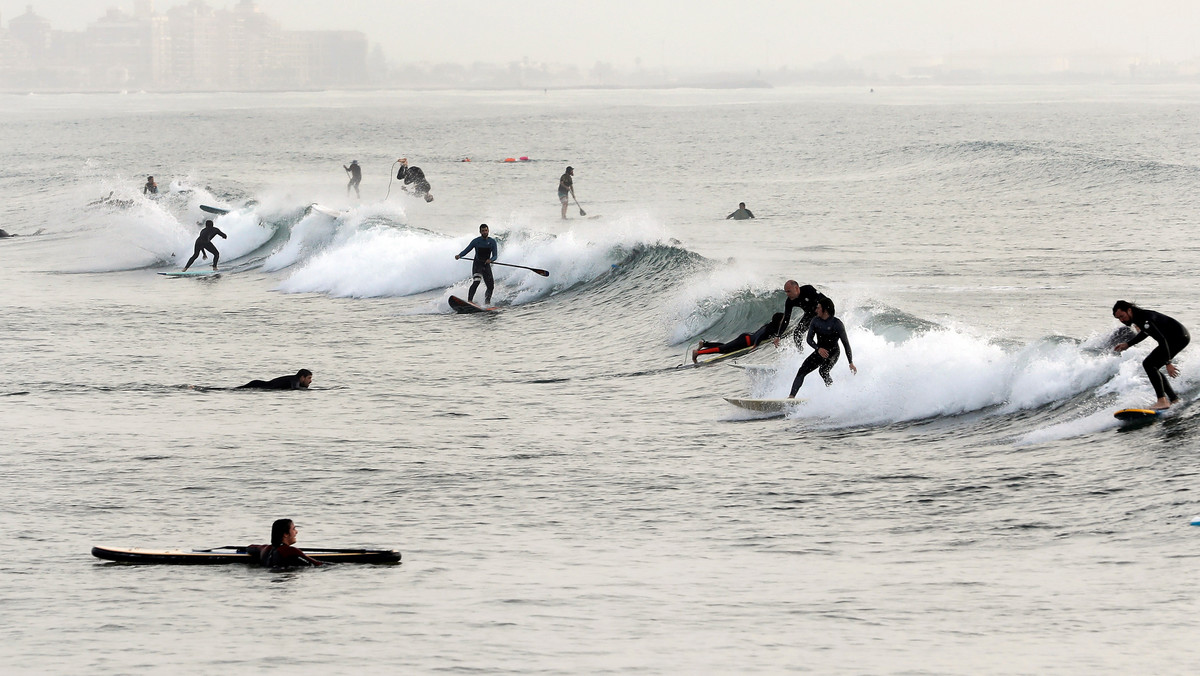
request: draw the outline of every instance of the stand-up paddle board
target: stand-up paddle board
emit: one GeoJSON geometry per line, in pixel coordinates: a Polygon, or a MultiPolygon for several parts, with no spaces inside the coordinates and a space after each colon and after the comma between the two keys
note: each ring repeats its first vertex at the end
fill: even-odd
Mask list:
{"type": "Polygon", "coordinates": [[[220,271],[208,270],[189,270],[186,271],[160,272],[157,274],[170,277],[212,277],[221,275],[220,271]]]}
{"type": "Polygon", "coordinates": [[[1166,410],[1144,409],[1137,409],[1131,408],[1117,411],[1113,414],[1115,418],[1123,422],[1127,423],[1148,422],[1162,417],[1166,410]]]}
{"type": "Polygon", "coordinates": [[[756,399],[748,398],[727,398],[724,400],[733,405],[744,409],[758,412],[781,413],[805,401],[801,399],[775,398],[760,398],[756,399]]]}
{"type": "Polygon", "coordinates": [[[494,307],[484,307],[452,295],[448,298],[448,302],[451,308],[456,312],[460,314],[481,313],[493,313],[498,312],[498,308],[494,307]]]}
{"type": "MultiPolygon", "coordinates": [[[[139,564],[181,564],[185,565],[244,564],[259,564],[259,551],[262,546],[221,547],[204,550],[155,550],[131,548],[121,548],[94,546],[91,554],[97,558],[124,563],[139,564]]],[[[398,563],[401,559],[401,552],[392,550],[304,548],[304,553],[319,561],[335,563],[398,563]]]]}
{"type": "Polygon", "coordinates": [[[200,205],[200,209],[205,212],[214,214],[219,215],[223,215],[228,214],[230,210],[206,205],[200,205]]]}

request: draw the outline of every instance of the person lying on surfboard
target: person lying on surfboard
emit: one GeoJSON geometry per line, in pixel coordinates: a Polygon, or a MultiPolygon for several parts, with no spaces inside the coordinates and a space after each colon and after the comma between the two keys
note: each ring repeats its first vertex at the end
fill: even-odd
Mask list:
{"type": "Polygon", "coordinates": [[[310,385],[312,381],[312,372],[307,369],[300,369],[295,375],[283,376],[268,381],[260,380],[253,380],[235,389],[265,389],[284,390],[307,389],[310,385]]]}
{"type": "Polygon", "coordinates": [[[472,240],[461,253],[455,256],[455,260],[459,259],[473,249],[475,250],[472,268],[473,282],[469,289],[467,301],[472,302],[481,281],[486,284],[485,299],[485,305],[490,305],[493,293],[494,283],[491,264],[498,256],[498,245],[495,239],[489,237],[489,228],[487,224],[481,224],[479,228],[480,236],[472,240]]]}
{"type": "Polygon", "coordinates": [[[801,364],[788,397],[793,399],[803,384],[805,377],[814,370],[818,370],[827,387],[832,385],[831,370],[840,357],[839,340],[844,345],[849,367],[852,373],[857,374],[857,369],[853,362],[852,353],[843,322],[835,317],[835,306],[832,300],[821,295],[817,300],[816,315],[809,328],[806,341],[815,351],[801,364]]]}
{"type": "Polygon", "coordinates": [[[793,309],[799,307],[803,312],[793,333],[793,338],[798,348],[803,349],[803,341],[811,322],[816,315],[816,307],[817,301],[820,296],[819,292],[811,285],[800,285],[794,280],[788,280],[785,284],[783,289],[787,298],[784,311],[784,317],[773,341],[774,346],[778,347],[780,338],[788,327],[793,309]]]}
{"type": "Polygon", "coordinates": [[[307,555],[301,550],[293,546],[297,540],[298,530],[292,519],[277,519],[272,526],[271,544],[266,546],[257,546],[259,561],[263,566],[272,568],[300,566],[320,566],[327,565],[307,555]]]}
{"type": "Polygon", "coordinates": [[[1190,334],[1180,322],[1163,314],[1142,308],[1121,299],[1113,305],[1113,316],[1124,325],[1136,327],[1139,331],[1138,336],[1113,348],[1117,352],[1122,352],[1149,337],[1153,337],[1158,344],[1143,361],[1143,367],[1158,397],[1152,409],[1159,410],[1167,409],[1180,398],[1159,371],[1165,366],[1168,375],[1173,378],[1178,376],[1179,370],[1171,360],[1190,343],[1190,334]]]}
{"type": "Polygon", "coordinates": [[[722,343],[701,340],[697,348],[691,352],[692,363],[696,363],[699,356],[709,354],[725,354],[758,346],[763,341],[777,334],[784,315],[783,313],[775,313],[770,321],[752,333],[743,333],[730,341],[722,343]]]}
{"type": "Polygon", "coordinates": [[[194,253],[182,270],[186,272],[199,256],[205,251],[213,253],[213,270],[216,271],[219,258],[219,252],[212,243],[212,239],[217,236],[227,239],[227,235],[215,227],[212,220],[206,220],[204,227],[199,234],[195,242],[194,253]]]}

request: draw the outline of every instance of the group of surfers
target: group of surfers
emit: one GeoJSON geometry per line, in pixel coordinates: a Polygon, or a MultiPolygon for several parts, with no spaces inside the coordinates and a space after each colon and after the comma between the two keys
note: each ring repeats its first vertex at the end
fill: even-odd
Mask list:
{"type": "MultiPolygon", "coordinates": [[[[694,364],[702,355],[731,353],[755,348],[770,339],[776,347],[787,329],[794,308],[800,308],[802,314],[793,333],[797,346],[802,347],[801,338],[813,351],[800,366],[793,381],[788,398],[795,398],[806,377],[815,370],[819,372],[827,387],[832,385],[831,371],[840,358],[840,346],[844,346],[850,372],[857,374],[844,324],[835,315],[835,303],[810,285],[801,286],[793,279],[784,284],[786,299],[784,311],[773,315],[772,319],[752,333],[744,333],[727,342],[721,343],[702,340],[690,355],[694,364]]],[[[1180,322],[1164,314],[1143,308],[1120,299],[1112,308],[1113,317],[1138,333],[1134,338],[1115,345],[1113,349],[1120,353],[1148,338],[1153,338],[1158,344],[1141,363],[1157,396],[1151,409],[1164,410],[1177,402],[1179,397],[1161,371],[1171,378],[1179,377],[1179,370],[1172,360],[1190,343],[1190,334],[1180,322]]]]}

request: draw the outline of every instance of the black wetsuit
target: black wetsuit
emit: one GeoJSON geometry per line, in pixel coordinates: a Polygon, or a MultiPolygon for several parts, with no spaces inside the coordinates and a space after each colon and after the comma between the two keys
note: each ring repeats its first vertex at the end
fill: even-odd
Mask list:
{"type": "Polygon", "coordinates": [[[361,181],[361,167],[355,162],[348,167],[344,166],[344,169],[350,172],[351,177],[347,187],[347,193],[349,193],[350,189],[354,188],[356,195],[360,197],[359,185],[361,181]]]}
{"type": "Polygon", "coordinates": [[[853,363],[852,352],[843,323],[837,317],[830,317],[827,321],[817,317],[812,320],[807,336],[807,342],[814,350],[801,366],[791,388],[790,397],[794,397],[802,385],[806,375],[817,369],[828,387],[832,385],[831,370],[840,357],[839,340],[844,345],[849,363],[853,363]],[[828,351],[828,357],[822,357],[818,351],[823,348],[828,351]]]}
{"type": "Polygon", "coordinates": [[[727,215],[726,220],[732,219],[737,220],[741,220],[754,219],[755,217],[751,211],[745,208],[740,208],[728,216],[727,215]]]}
{"type": "Polygon", "coordinates": [[[219,258],[219,252],[212,243],[212,239],[218,235],[223,238],[227,238],[226,234],[221,231],[213,225],[206,225],[199,234],[195,242],[194,253],[185,266],[185,270],[189,268],[201,254],[204,250],[213,254],[213,268],[216,269],[219,258]]]}
{"type": "Polygon", "coordinates": [[[418,167],[401,166],[396,178],[403,180],[404,185],[413,185],[414,193],[418,196],[423,196],[429,193],[431,186],[427,180],[422,170],[418,167]]]}
{"type": "Polygon", "coordinates": [[[253,380],[246,384],[238,387],[237,389],[261,389],[284,390],[307,389],[300,382],[301,376],[297,375],[290,375],[276,378],[269,381],[259,380],[253,380]]]}
{"type": "Polygon", "coordinates": [[[485,299],[485,304],[490,304],[493,293],[494,283],[491,264],[498,256],[498,244],[494,238],[481,236],[473,239],[459,255],[459,257],[465,256],[470,250],[475,249],[474,259],[472,266],[473,284],[469,287],[468,300],[472,302],[481,280],[486,284],[485,299]]]}
{"type": "Polygon", "coordinates": [[[307,566],[313,565],[305,558],[303,551],[290,545],[281,545],[277,547],[272,545],[261,545],[256,547],[260,564],[265,567],[276,568],[284,567],[307,566]]]}
{"type": "Polygon", "coordinates": [[[1149,337],[1154,338],[1158,344],[1143,361],[1143,365],[1158,398],[1167,397],[1169,401],[1174,402],[1179,398],[1160,370],[1190,343],[1190,334],[1179,321],[1155,311],[1134,307],[1129,325],[1137,327],[1140,331],[1137,337],[1128,342],[1128,346],[1132,347],[1149,337]]]}
{"type": "Polygon", "coordinates": [[[752,333],[745,333],[741,334],[729,342],[723,343],[702,340],[696,352],[697,355],[710,354],[714,353],[725,354],[756,346],[777,334],[779,330],[779,324],[778,320],[782,315],[778,314],[774,318],[752,333]]]}
{"type": "Polygon", "coordinates": [[[812,321],[816,316],[816,308],[820,295],[814,287],[810,285],[800,286],[800,295],[795,299],[788,299],[785,304],[784,316],[775,337],[781,337],[788,327],[793,308],[799,307],[803,312],[793,332],[793,338],[797,348],[803,350],[805,337],[812,321]]]}
{"type": "Polygon", "coordinates": [[[4,238],[11,237],[14,235],[11,235],[5,231],[1,229],[0,230],[0,238],[4,238]]]}

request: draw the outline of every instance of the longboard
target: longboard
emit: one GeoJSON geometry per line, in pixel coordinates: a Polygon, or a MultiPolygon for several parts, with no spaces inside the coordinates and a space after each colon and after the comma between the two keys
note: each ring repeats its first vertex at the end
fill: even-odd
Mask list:
{"type": "Polygon", "coordinates": [[[725,401],[735,406],[748,410],[760,412],[780,413],[806,401],[802,399],[772,398],[730,398],[726,397],[725,401]]]}
{"type": "Polygon", "coordinates": [[[319,204],[314,203],[310,207],[313,211],[334,218],[340,218],[347,214],[343,212],[329,208],[319,204]]]}
{"type": "MultiPolygon", "coordinates": [[[[205,550],[156,550],[94,546],[91,551],[92,555],[98,558],[125,563],[203,565],[242,563],[247,564],[258,564],[258,556],[247,547],[222,547],[205,550]]],[[[304,553],[322,562],[352,563],[395,563],[401,560],[401,552],[393,550],[337,549],[303,548],[304,553]]]]}
{"type": "Polygon", "coordinates": [[[484,307],[452,295],[448,298],[448,302],[451,308],[456,312],[460,314],[483,313],[493,313],[498,312],[498,308],[494,307],[484,307]]]}
{"type": "Polygon", "coordinates": [[[1123,422],[1129,423],[1147,421],[1162,417],[1166,410],[1142,409],[1131,408],[1129,409],[1123,409],[1118,411],[1113,414],[1115,418],[1123,422]]]}
{"type": "Polygon", "coordinates": [[[230,210],[206,205],[200,205],[200,209],[205,212],[214,214],[219,215],[223,215],[228,214],[230,210]]]}
{"type": "Polygon", "coordinates": [[[222,273],[218,271],[210,270],[189,270],[187,271],[159,272],[160,275],[171,277],[209,277],[218,276],[222,273]]]}

